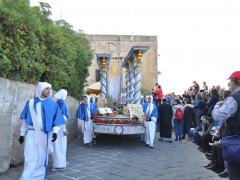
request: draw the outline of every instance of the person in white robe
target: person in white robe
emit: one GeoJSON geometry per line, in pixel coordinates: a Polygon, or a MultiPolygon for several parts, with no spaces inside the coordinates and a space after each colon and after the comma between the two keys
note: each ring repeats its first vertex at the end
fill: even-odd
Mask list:
{"type": "Polygon", "coordinates": [[[148,97],[148,105],[146,111],[146,118],[147,116],[146,124],[145,141],[146,145],[151,148],[154,148],[154,141],[156,129],[156,124],[158,116],[158,110],[156,106],[152,101],[152,98],[150,97],[148,97]]]}
{"type": "Polygon", "coordinates": [[[61,125],[64,124],[64,120],[62,116],[59,108],[57,104],[50,98],[52,91],[51,84],[44,82],[38,83],[38,97],[33,98],[28,101],[25,106],[20,118],[22,122],[20,130],[20,136],[19,141],[21,144],[25,141],[24,150],[24,169],[22,174],[19,180],[44,180],[47,171],[48,163],[48,155],[52,150],[51,142],[55,141],[57,138],[57,134],[61,125]]]}
{"type": "Polygon", "coordinates": [[[83,137],[83,140],[84,144],[89,144],[91,147],[94,137],[95,139],[95,136],[93,130],[93,122],[91,118],[91,113],[89,100],[88,96],[84,95],[83,94],[82,101],[79,107],[76,115],[79,121],[81,121],[83,137]]]}
{"type": "Polygon", "coordinates": [[[58,100],[56,101],[61,111],[63,117],[65,121],[65,124],[61,125],[60,128],[59,132],[57,134],[58,139],[54,142],[53,143],[53,169],[51,170],[56,171],[63,170],[66,168],[67,164],[66,160],[67,144],[67,136],[66,123],[67,121],[70,117],[68,107],[65,101],[67,97],[67,90],[63,89],[61,89],[55,94],[55,98],[58,100]]]}

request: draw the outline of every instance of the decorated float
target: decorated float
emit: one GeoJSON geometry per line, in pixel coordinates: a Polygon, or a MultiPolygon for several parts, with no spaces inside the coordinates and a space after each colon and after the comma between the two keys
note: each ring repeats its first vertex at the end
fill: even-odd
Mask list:
{"type": "MultiPolygon", "coordinates": [[[[148,47],[136,46],[131,48],[129,54],[123,59],[112,58],[110,54],[97,54],[97,58],[100,74],[100,86],[99,88],[100,96],[97,103],[98,107],[98,112],[93,119],[93,128],[96,135],[100,134],[121,135],[145,135],[145,126],[146,118],[143,112],[142,107],[140,103],[141,95],[141,88],[142,58],[144,54],[148,49],[148,47]]],[[[92,88],[88,88],[93,92],[98,90],[92,88]]]]}
{"type": "Polygon", "coordinates": [[[112,112],[109,108],[100,108],[101,113],[105,110],[107,111],[106,112],[110,110],[110,112],[109,113],[98,114],[93,118],[94,126],[94,133],[97,134],[101,134],[122,135],[130,135],[145,134],[145,126],[144,128],[145,120],[145,116],[142,111],[142,108],[140,104],[129,104],[128,106],[124,106],[124,109],[122,114],[118,114],[118,112],[112,112]]]}

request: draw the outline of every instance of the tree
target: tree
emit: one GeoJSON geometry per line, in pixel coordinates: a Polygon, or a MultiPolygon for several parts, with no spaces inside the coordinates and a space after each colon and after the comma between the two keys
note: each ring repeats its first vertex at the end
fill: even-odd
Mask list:
{"type": "Polygon", "coordinates": [[[0,0],[0,76],[11,79],[32,83],[36,83],[39,81],[47,81],[51,83],[54,89],[58,89],[63,86],[67,87],[71,95],[77,98],[81,95],[83,89],[83,85],[88,75],[88,67],[90,66],[93,55],[89,47],[89,43],[84,33],[76,32],[73,30],[71,25],[64,20],[59,20],[55,22],[50,19],[51,11],[50,5],[46,3],[40,3],[40,7],[30,7],[28,0],[0,0]]]}

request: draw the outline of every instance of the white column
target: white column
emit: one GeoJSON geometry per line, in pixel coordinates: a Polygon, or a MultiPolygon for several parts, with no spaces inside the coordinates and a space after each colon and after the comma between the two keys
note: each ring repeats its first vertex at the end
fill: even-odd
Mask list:
{"type": "Polygon", "coordinates": [[[107,94],[107,75],[106,71],[102,70],[101,69],[100,77],[101,89],[100,87],[101,92],[101,96],[102,98],[106,98],[107,94]]]}
{"type": "Polygon", "coordinates": [[[129,69],[127,66],[126,68],[125,80],[126,86],[126,103],[128,103],[129,97],[129,69]]]}
{"type": "Polygon", "coordinates": [[[141,67],[139,67],[136,65],[134,69],[136,70],[134,72],[135,76],[134,89],[134,104],[139,104],[141,99],[141,77],[142,79],[141,67]]]}
{"type": "Polygon", "coordinates": [[[131,61],[131,63],[129,67],[130,68],[129,83],[130,81],[129,90],[129,99],[128,103],[131,104],[135,103],[134,102],[134,91],[135,93],[134,86],[134,80],[135,82],[134,77],[134,64],[135,66],[134,62],[131,61]]]}

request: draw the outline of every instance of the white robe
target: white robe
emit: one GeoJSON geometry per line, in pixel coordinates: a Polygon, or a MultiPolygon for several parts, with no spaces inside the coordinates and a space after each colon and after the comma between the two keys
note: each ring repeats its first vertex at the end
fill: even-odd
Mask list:
{"type": "MultiPolygon", "coordinates": [[[[156,124],[157,120],[154,116],[153,118],[152,116],[151,121],[147,121],[146,124],[145,140],[145,143],[148,145],[153,146],[154,142],[156,128],[156,124]]],[[[154,106],[152,103],[149,107],[149,104],[148,107],[146,111],[147,113],[151,114],[152,110],[153,111],[154,106]]]]}
{"type": "Polygon", "coordinates": [[[93,122],[90,118],[88,121],[85,121],[81,120],[82,125],[83,139],[84,144],[87,144],[92,142],[93,138],[95,138],[95,136],[93,132],[93,122]]]}
{"type": "Polygon", "coordinates": [[[90,108],[88,105],[88,115],[89,119],[90,120],[86,121],[81,120],[82,127],[83,139],[84,144],[87,144],[92,142],[93,138],[95,138],[95,136],[93,130],[93,122],[90,117],[91,117],[90,108]]]}
{"type": "MultiPolygon", "coordinates": [[[[66,131],[66,125],[64,124],[59,127],[59,131],[57,134],[57,138],[55,142],[53,142],[53,168],[66,168],[66,161],[67,143],[67,136],[64,135],[64,131],[66,131]]],[[[65,89],[61,89],[55,94],[55,98],[58,99],[62,99],[65,101],[67,97],[67,92],[65,89]]],[[[66,116],[65,116],[63,116],[66,124],[67,118],[66,116]]]]}
{"type": "MultiPolygon", "coordinates": [[[[25,120],[22,120],[22,124],[20,130],[21,131],[20,135],[23,136],[25,135],[24,157],[24,169],[21,177],[20,180],[44,180],[45,175],[48,162],[48,153],[52,151],[51,141],[52,133],[50,133],[46,134],[42,131],[40,131],[43,137],[43,143],[47,145],[47,146],[46,150],[43,149],[40,142],[37,137],[36,133],[33,126],[27,125],[25,120]]],[[[41,129],[42,130],[42,124],[41,105],[41,101],[37,103],[36,107],[37,115],[36,122],[41,129]]]]}
{"type": "MultiPolygon", "coordinates": [[[[61,126],[60,125],[60,129],[58,133],[57,134],[57,138],[55,142],[53,142],[53,168],[66,168],[66,161],[67,143],[67,136],[64,135],[64,131],[66,131],[66,129],[65,124],[61,126]]],[[[65,121],[66,121],[66,117],[64,116],[65,121]]]]}

